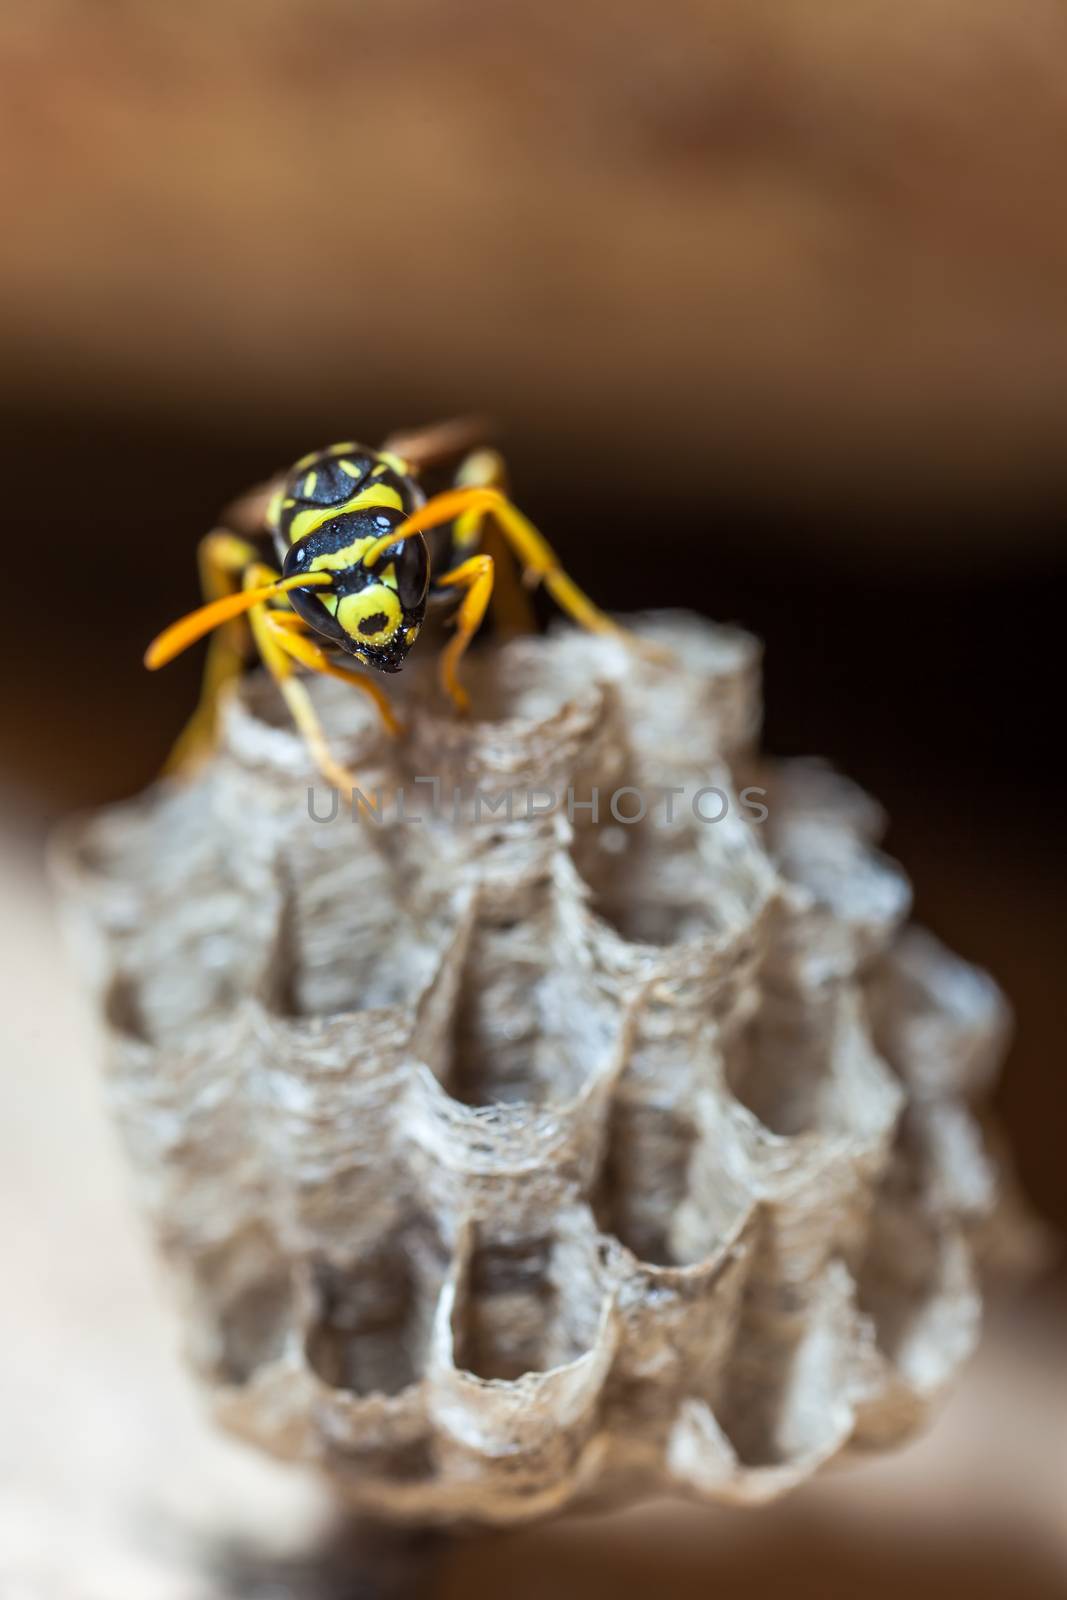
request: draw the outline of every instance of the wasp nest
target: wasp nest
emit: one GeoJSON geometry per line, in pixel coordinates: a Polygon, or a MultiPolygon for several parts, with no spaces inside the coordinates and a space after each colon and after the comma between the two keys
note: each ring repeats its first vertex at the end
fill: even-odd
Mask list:
{"type": "Polygon", "coordinates": [[[910,892],[901,871],[875,849],[881,814],[858,790],[815,763],[763,765],[754,754],[760,712],[757,646],[747,635],[679,616],[641,619],[638,630],[674,650],[674,662],[640,663],[616,640],[569,631],[486,649],[468,664],[475,714],[460,722],[439,702],[426,667],[400,679],[407,737],[390,744],[363,698],[325,681],[315,691],[336,749],[357,772],[372,810],[357,817],[320,785],[268,684],[253,677],[228,704],[220,751],[199,777],[74,827],[61,854],[68,921],[106,1017],[111,1099],[152,1227],[181,1291],[191,1356],[222,1424],[276,1454],[319,1464],[351,1499],[378,1515],[415,1521],[520,1521],[572,1504],[665,1490],[752,1503],[778,1495],[845,1450],[889,1444],[914,1430],[974,1344],[980,1307],[974,1272],[997,1200],[997,1176],[971,1109],[996,1070],[1007,1026],[996,986],[906,922],[910,892]]]}

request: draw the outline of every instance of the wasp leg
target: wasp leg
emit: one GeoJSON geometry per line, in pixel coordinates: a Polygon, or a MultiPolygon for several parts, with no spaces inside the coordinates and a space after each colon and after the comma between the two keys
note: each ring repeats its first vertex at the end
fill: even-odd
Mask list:
{"type": "Polygon", "coordinates": [[[382,722],[391,737],[397,737],[405,731],[385,693],[371,678],[339,668],[314,641],[306,636],[308,626],[304,620],[293,612],[268,612],[269,627],[274,631],[279,645],[301,665],[314,672],[334,678],[361,691],[374,701],[382,722]]]}
{"type": "Polygon", "coordinates": [[[619,626],[588,597],[564,571],[552,548],[535,527],[504,494],[494,488],[472,487],[444,491],[432,497],[408,517],[406,521],[365,550],[362,557],[364,567],[370,570],[386,550],[414,533],[443,525],[476,510],[492,513],[509,546],[521,564],[525,581],[532,586],[543,583],[560,608],[587,630],[615,635],[638,650],[647,651],[645,644],[619,626]]]}
{"type": "Polygon", "coordinates": [[[445,692],[450,696],[457,711],[466,712],[469,707],[469,696],[458,680],[458,664],[483,619],[493,591],[494,581],[494,560],[488,553],[473,556],[455,568],[436,579],[436,588],[458,588],[464,591],[456,619],[456,632],[442,653],[439,665],[440,681],[445,692]]]}
{"type": "Polygon", "coordinates": [[[522,567],[523,581],[532,588],[542,583],[561,610],[588,631],[612,635],[647,662],[659,666],[677,666],[677,659],[669,649],[642,638],[616,623],[590,599],[563,569],[553,549],[536,528],[508,498],[503,497],[493,513],[494,519],[522,567]]]}
{"type": "MultiPolygon", "coordinates": [[[[239,622],[227,623],[209,642],[199,699],[196,709],[172,748],[163,769],[166,774],[189,768],[206,758],[214,746],[219,698],[225,686],[240,675],[245,661],[245,634],[239,622]]],[[[224,530],[217,530],[204,536],[198,547],[198,564],[202,594],[206,601],[218,600],[238,590],[242,572],[256,559],[257,551],[248,542],[224,530]]]]}
{"type": "MultiPolygon", "coordinates": [[[[491,614],[496,628],[504,638],[534,631],[535,617],[528,595],[519,580],[513,558],[491,512],[484,509],[472,509],[457,517],[452,530],[452,559],[462,560],[480,549],[485,549],[495,560],[495,580],[491,600],[491,614]]],[[[503,457],[495,450],[484,448],[470,453],[459,466],[455,481],[458,488],[485,487],[496,489],[506,496],[508,491],[507,472],[503,457]]]]}
{"type": "Polygon", "coordinates": [[[543,584],[557,605],[578,624],[590,631],[613,634],[626,638],[630,636],[588,597],[563,569],[553,549],[531,522],[505,497],[494,513],[495,520],[521,566],[524,580],[531,588],[543,584]]]}
{"type": "MultiPolygon", "coordinates": [[[[354,776],[334,758],[306,687],[296,675],[296,660],[282,641],[289,643],[292,636],[277,623],[277,619],[264,601],[252,606],[248,615],[260,657],[282,693],[294,722],[302,735],[316,765],[325,779],[335,787],[350,792],[355,785],[354,776]]],[[[277,575],[268,567],[256,561],[244,574],[244,589],[249,590],[268,584],[277,575]]]]}
{"type": "Polygon", "coordinates": [[[644,639],[618,624],[594,603],[564,570],[552,546],[507,496],[501,494],[499,502],[492,510],[492,519],[520,564],[524,583],[531,588],[542,583],[560,609],[587,631],[613,635],[635,653],[651,664],[677,666],[675,655],[667,649],[644,639]]]}

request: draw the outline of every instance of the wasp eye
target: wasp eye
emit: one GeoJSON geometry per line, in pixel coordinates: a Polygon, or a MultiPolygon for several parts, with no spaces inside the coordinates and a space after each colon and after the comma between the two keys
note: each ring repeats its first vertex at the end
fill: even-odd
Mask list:
{"type": "Polygon", "coordinates": [[[426,544],[421,534],[416,534],[394,547],[392,557],[395,567],[398,598],[406,611],[415,611],[422,605],[426,595],[429,579],[429,560],[426,544]]]}

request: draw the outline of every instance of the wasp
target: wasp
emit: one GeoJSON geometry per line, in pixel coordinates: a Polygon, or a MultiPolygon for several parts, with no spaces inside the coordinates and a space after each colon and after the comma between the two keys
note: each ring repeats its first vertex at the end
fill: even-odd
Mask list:
{"type": "Polygon", "coordinates": [[[307,454],[275,481],[237,502],[198,547],[204,604],[166,629],[149,645],[144,663],[156,670],[208,633],[212,635],[199,707],[172,753],[168,768],[183,767],[212,747],[219,696],[227,682],[243,670],[246,652],[240,617],[246,617],[258,655],[279,689],[319,771],[332,784],[349,790],[355,779],[333,754],[301,672],[339,678],[370,697],[390,735],[402,728],[376,675],[400,672],[431,608],[450,606],[455,629],[439,658],[439,681],[458,712],[466,712],[469,699],[459,677],[460,661],[491,605],[504,632],[522,631],[530,621],[525,589],[542,584],[560,608],[586,629],[629,637],[565,573],[551,546],[509,497],[504,461],[494,449],[456,447],[471,431],[461,424],[450,424],[388,441],[379,451],[350,441],[307,454]],[[419,480],[428,469],[463,455],[450,487],[428,495],[419,480]]]}

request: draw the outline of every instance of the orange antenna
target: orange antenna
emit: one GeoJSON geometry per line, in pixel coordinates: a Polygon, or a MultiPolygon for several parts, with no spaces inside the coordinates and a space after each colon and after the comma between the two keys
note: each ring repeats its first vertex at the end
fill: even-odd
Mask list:
{"type": "Polygon", "coordinates": [[[409,516],[407,520],[393,531],[377,540],[363,553],[361,559],[363,567],[371,569],[386,549],[417,533],[423,532],[453,520],[467,512],[477,510],[491,511],[506,504],[506,497],[498,490],[486,486],[445,491],[433,497],[409,516]]]}
{"type": "Polygon", "coordinates": [[[242,590],[201,607],[178,620],[160,633],[148,647],[144,659],[145,666],[153,671],[168,663],[207,633],[264,602],[295,588],[328,586],[332,581],[328,574],[306,574],[278,580],[257,588],[242,590]]]}

